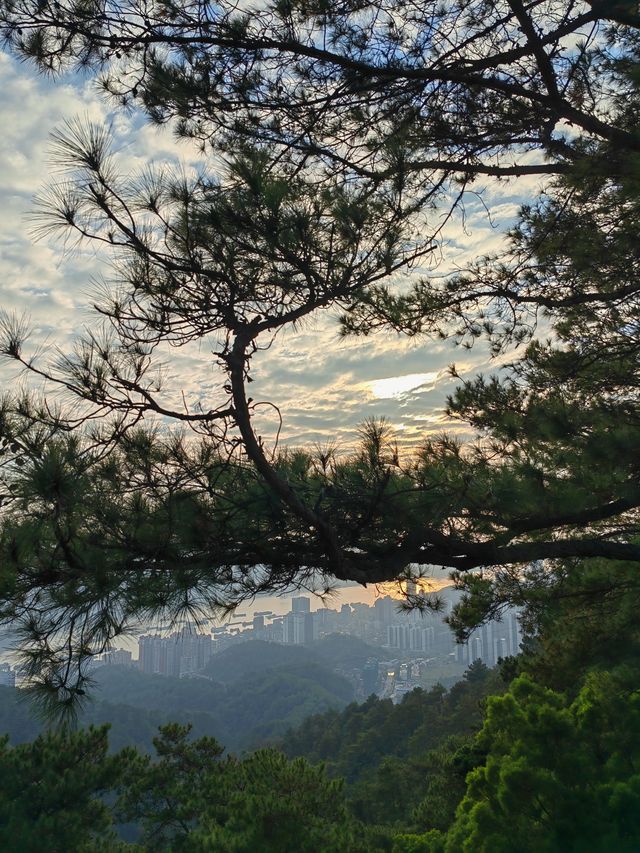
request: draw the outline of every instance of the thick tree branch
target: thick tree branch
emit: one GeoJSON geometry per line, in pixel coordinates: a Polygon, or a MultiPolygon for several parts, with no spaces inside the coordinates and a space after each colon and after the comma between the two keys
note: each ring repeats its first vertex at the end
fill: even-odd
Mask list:
{"type": "Polygon", "coordinates": [[[238,334],[231,351],[226,358],[229,367],[234,407],[234,416],[243,441],[243,445],[248,457],[273,491],[294,514],[316,531],[326,546],[332,565],[332,571],[341,578],[343,558],[337,540],[335,532],[325,519],[305,504],[290,484],[280,476],[266,457],[262,446],[253,430],[245,386],[245,374],[247,367],[247,349],[251,343],[251,335],[238,334]]]}

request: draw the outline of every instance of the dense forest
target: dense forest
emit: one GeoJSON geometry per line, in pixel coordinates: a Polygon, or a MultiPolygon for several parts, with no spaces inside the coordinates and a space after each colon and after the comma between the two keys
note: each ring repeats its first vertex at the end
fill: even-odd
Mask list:
{"type": "MultiPolygon", "coordinates": [[[[344,657],[337,655],[331,668],[321,663],[321,656],[308,649],[253,641],[230,648],[215,656],[198,677],[180,679],[143,673],[134,668],[114,665],[100,667],[94,674],[91,698],[79,716],[81,725],[110,724],[110,749],[132,746],[152,752],[152,742],[159,726],[172,722],[190,725],[194,736],[213,736],[229,750],[240,752],[263,745],[302,721],[310,714],[344,707],[353,697],[353,688],[347,680],[332,670],[344,657]]],[[[22,692],[0,686],[0,732],[9,734],[11,743],[19,743],[36,736],[42,728],[42,722],[22,692]]],[[[348,656],[353,655],[355,643],[347,643],[348,656]]]]}
{"type": "MultiPolygon", "coordinates": [[[[121,740],[124,725],[142,749],[109,749],[106,727],[44,733],[27,743],[3,747],[1,840],[8,850],[102,849],[258,851],[393,851],[399,853],[454,851],[635,851],[640,837],[640,707],[637,687],[640,677],[638,599],[640,588],[632,565],[619,567],[629,583],[624,594],[618,589],[605,591],[608,565],[593,560],[558,579],[559,586],[544,599],[538,595],[522,614],[529,631],[522,653],[491,670],[477,660],[452,689],[413,690],[398,705],[376,697],[313,715],[274,740],[270,747],[236,757],[214,737],[196,737],[207,719],[208,731],[222,732],[212,712],[215,683],[183,679],[184,698],[201,711],[192,714],[194,725],[165,724],[154,737],[153,758],[146,750],[146,737],[159,714],[107,704],[101,712],[113,714],[114,732],[121,740]]],[[[157,705],[178,716],[170,679],[136,676],[136,686],[125,684],[133,676],[116,667],[105,667],[105,690],[122,690],[127,701],[157,705]],[[166,684],[166,699],[148,693],[160,690],[166,684]]],[[[9,698],[18,691],[3,690],[2,727],[24,725],[24,704],[9,698]]],[[[28,740],[35,734],[27,728],[19,730],[28,740]]]]}

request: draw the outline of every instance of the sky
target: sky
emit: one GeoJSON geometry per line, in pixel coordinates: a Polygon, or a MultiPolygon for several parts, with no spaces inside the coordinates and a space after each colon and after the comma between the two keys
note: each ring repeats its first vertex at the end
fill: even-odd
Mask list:
{"type": "MultiPolygon", "coordinates": [[[[56,82],[41,77],[9,55],[0,53],[0,273],[0,302],[5,310],[28,314],[33,328],[29,349],[70,351],[74,338],[96,322],[89,308],[93,284],[105,270],[105,259],[90,245],[66,255],[61,243],[35,242],[29,232],[29,216],[33,209],[33,198],[50,176],[49,134],[65,120],[80,116],[109,124],[120,170],[128,174],[142,169],[147,163],[182,162],[192,166],[197,156],[186,144],[175,142],[170,131],[149,127],[141,115],[113,113],[99,97],[91,80],[70,76],[56,82]]],[[[399,337],[394,333],[380,333],[363,339],[339,338],[337,316],[326,312],[297,331],[283,333],[269,351],[254,359],[252,397],[275,402],[284,416],[280,441],[293,447],[336,442],[339,449],[348,450],[354,442],[358,425],[370,416],[385,416],[396,430],[400,445],[413,448],[424,436],[445,430],[465,434],[465,426],[448,420],[444,412],[445,399],[455,386],[447,367],[453,363],[464,378],[496,369],[482,344],[470,351],[457,348],[449,341],[399,337]]],[[[468,196],[464,224],[458,219],[448,226],[444,251],[444,268],[498,248],[503,230],[514,221],[525,185],[503,184],[485,186],[483,198],[468,196]],[[485,204],[492,208],[492,225],[486,217],[485,204]]],[[[184,394],[190,405],[199,400],[206,405],[224,380],[216,372],[208,345],[182,352],[173,351],[168,366],[174,396],[184,394]]],[[[16,388],[16,369],[0,365],[0,383],[5,387],[16,388]]],[[[276,429],[275,418],[265,423],[266,434],[276,429]]]]}

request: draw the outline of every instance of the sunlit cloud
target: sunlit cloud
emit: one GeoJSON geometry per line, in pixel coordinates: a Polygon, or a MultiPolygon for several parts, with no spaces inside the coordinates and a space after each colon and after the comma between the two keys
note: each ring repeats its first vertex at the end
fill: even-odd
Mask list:
{"type": "MultiPolygon", "coordinates": [[[[33,331],[26,354],[70,352],[76,337],[97,324],[90,306],[95,300],[95,282],[113,276],[108,254],[87,243],[77,247],[69,256],[55,241],[32,242],[28,227],[34,197],[50,176],[50,131],[65,119],[79,115],[109,125],[119,170],[132,175],[152,162],[160,169],[184,162],[186,170],[200,167],[199,156],[189,144],[177,143],[169,128],[151,127],[139,113],[111,112],[89,80],[71,75],[55,82],[37,75],[27,66],[0,52],[0,113],[6,119],[0,149],[0,303],[5,310],[29,316],[33,331]]],[[[446,415],[446,400],[459,382],[447,369],[454,361],[459,374],[467,379],[480,370],[486,375],[502,366],[480,340],[471,351],[457,349],[451,341],[418,336],[410,338],[381,331],[364,338],[341,338],[336,314],[325,312],[279,336],[269,348],[257,354],[252,363],[252,397],[261,404],[256,411],[257,426],[266,445],[305,446],[331,442],[346,453],[358,441],[358,427],[369,418],[382,417],[395,426],[399,446],[410,451],[431,435],[447,430],[466,437],[470,427],[446,415]]],[[[436,277],[463,268],[477,256],[498,249],[520,203],[523,182],[480,185],[479,180],[458,213],[449,220],[442,235],[444,241],[439,266],[411,273],[436,277]],[[493,212],[489,222],[485,205],[493,212]]],[[[166,366],[162,403],[173,410],[184,405],[212,407],[225,400],[225,377],[212,354],[219,348],[215,340],[208,339],[180,350],[160,347],[156,353],[166,366]]],[[[0,389],[14,389],[18,374],[15,365],[0,362],[0,389]]],[[[209,159],[206,171],[214,171],[217,164],[209,159]]],[[[410,285],[399,276],[398,287],[410,285]]]]}
{"type": "Polygon", "coordinates": [[[374,397],[378,399],[386,399],[399,397],[421,386],[434,383],[438,376],[438,372],[430,372],[426,373],[416,373],[398,376],[394,376],[369,382],[367,385],[374,397]]]}

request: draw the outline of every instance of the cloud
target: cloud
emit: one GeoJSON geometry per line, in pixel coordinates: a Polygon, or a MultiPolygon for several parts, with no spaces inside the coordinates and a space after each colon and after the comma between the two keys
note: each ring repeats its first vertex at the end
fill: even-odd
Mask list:
{"type": "MultiPolygon", "coordinates": [[[[196,150],[176,142],[169,130],[152,127],[138,114],[111,113],[90,82],[74,77],[54,82],[38,76],[9,56],[0,54],[0,110],[4,119],[0,148],[0,280],[2,306],[9,311],[29,313],[34,330],[32,346],[56,346],[66,353],[85,326],[96,323],[89,306],[95,281],[107,272],[105,255],[83,245],[69,256],[55,243],[33,243],[27,225],[33,196],[50,176],[51,166],[48,157],[49,133],[64,120],[80,115],[109,124],[120,170],[130,174],[146,166],[150,160],[175,166],[184,161],[189,169],[198,166],[196,150]]],[[[402,337],[382,332],[363,339],[339,338],[337,318],[327,311],[300,328],[281,333],[267,352],[257,352],[252,363],[253,398],[276,403],[283,415],[282,426],[274,408],[260,407],[258,419],[267,440],[280,431],[280,441],[297,445],[336,441],[346,448],[356,440],[357,425],[370,416],[383,416],[396,426],[402,445],[411,447],[430,434],[447,429],[464,433],[465,426],[451,421],[445,413],[446,397],[456,385],[446,368],[461,354],[451,342],[402,337]]],[[[513,222],[525,184],[489,183],[466,195],[464,205],[444,228],[445,248],[412,274],[442,275],[501,245],[503,229],[513,222]],[[492,207],[493,225],[488,221],[484,204],[492,207]]],[[[165,400],[168,405],[199,404],[210,408],[224,397],[224,378],[216,364],[213,340],[195,346],[161,352],[167,366],[165,400]]],[[[487,349],[481,345],[465,353],[460,370],[468,375],[493,369],[487,349]]],[[[7,384],[14,381],[15,369],[0,366],[0,378],[7,384]]],[[[398,277],[398,287],[405,287],[412,276],[398,277]]]]}
{"type": "Polygon", "coordinates": [[[438,374],[434,372],[428,373],[399,375],[371,381],[367,385],[373,395],[377,399],[398,398],[406,396],[409,392],[429,386],[432,387],[433,383],[437,378],[438,374]]]}

